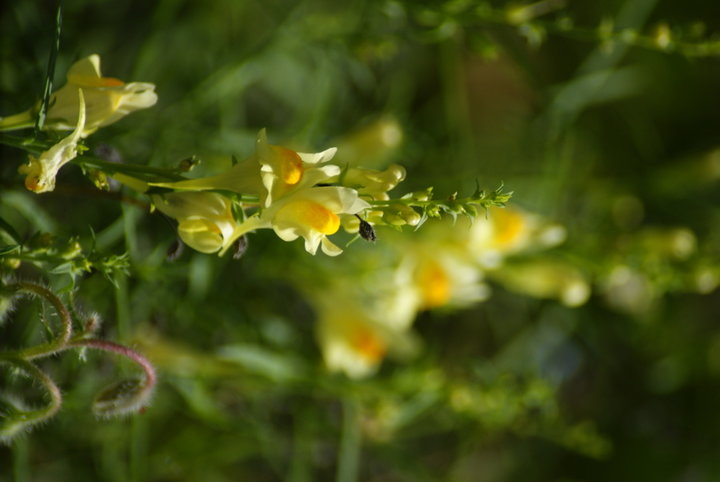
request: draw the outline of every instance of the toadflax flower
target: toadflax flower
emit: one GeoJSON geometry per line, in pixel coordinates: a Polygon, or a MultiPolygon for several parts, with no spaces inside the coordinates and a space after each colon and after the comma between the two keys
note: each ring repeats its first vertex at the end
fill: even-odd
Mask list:
{"type": "Polygon", "coordinates": [[[225,190],[241,194],[259,195],[263,207],[269,207],[276,199],[289,194],[293,191],[320,183],[340,174],[340,166],[324,164],[333,158],[336,150],[334,147],[318,153],[300,153],[284,147],[268,144],[266,130],[262,129],[257,136],[256,150],[253,156],[236,164],[224,173],[212,176],[176,182],[152,183],[153,186],[182,190],[225,190]]]}
{"type": "Polygon", "coordinates": [[[333,372],[343,372],[351,378],[362,378],[373,374],[388,353],[407,357],[416,351],[417,343],[412,333],[406,329],[394,329],[391,323],[368,310],[366,306],[358,302],[358,298],[345,290],[336,288],[335,290],[316,297],[315,305],[318,312],[317,336],[326,367],[333,372]]]}
{"type": "MultiPolygon", "coordinates": [[[[263,228],[272,228],[278,236],[285,241],[292,241],[300,237],[304,238],[306,251],[314,255],[320,245],[324,253],[330,256],[337,256],[343,251],[326,237],[337,232],[341,226],[340,214],[356,214],[369,207],[368,203],[359,198],[357,191],[349,188],[329,186],[298,190],[281,198],[260,213],[249,218],[238,227],[233,234],[231,242],[251,230],[263,228]]],[[[220,254],[222,255],[227,248],[226,246],[220,254]]]]}
{"type": "Polygon", "coordinates": [[[232,214],[232,205],[229,199],[217,193],[197,192],[180,192],[151,196],[155,207],[160,211],[178,221],[178,233],[180,237],[188,246],[202,253],[212,253],[227,249],[234,240],[232,236],[238,225],[232,214]]]}
{"type": "MultiPolygon", "coordinates": [[[[86,121],[81,136],[84,138],[99,128],[113,123],[131,112],[153,106],[157,101],[154,84],[143,82],[126,83],[118,79],[101,76],[100,58],[96,53],[73,63],[67,74],[67,83],[52,95],[44,128],[48,130],[69,130],[74,128],[74,123],[78,116],[78,91],[82,90],[85,97],[86,121]]],[[[23,113],[0,119],[0,130],[7,130],[31,126],[38,108],[33,108],[23,113]]]]}
{"type": "Polygon", "coordinates": [[[482,266],[486,268],[497,268],[503,263],[504,257],[533,248],[546,248],[562,243],[565,238],[565,230],[562,226],[545,221],[538,215],[515,208],[490,208],[488,217],[477,217],[469,230],[467,249],[471,251],[482,266]]]}
{"type": "Polygon", "coordinates": [[[84,96],[82,90],[78,89],[78,104],[76,108],[77,120],[74,131],[68,136],[64,138],[48,150],[44,152],[37,158],[30,156],[28,164],[20,166],[19,173],[26,174],[25,185],[29,190],[39,193],[53,191],[55,187],[55,179],[61,167],[77,156],[77,144],[81,137],[82,132],[86,123],[86,116],[84,96]]]}

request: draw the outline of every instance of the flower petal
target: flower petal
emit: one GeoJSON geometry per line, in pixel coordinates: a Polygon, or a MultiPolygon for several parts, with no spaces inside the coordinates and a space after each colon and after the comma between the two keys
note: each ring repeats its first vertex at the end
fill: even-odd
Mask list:
{"type": "Polygon", "coordinates": [[[303,162],[310,164],[315,164],[324,163],[330,161],[335,155],[337,151],[337,147],[332,147],[330,148],[318,153],[303,153],[299,152],[297,153],[303,162]]]}
{"type": "Polygon", "coordinates": [[[323,237],[321,241],[322,245],[322,250],[326,255],[331,256],[337,256],[341,254],[343,250],[329,240],[327,237],[323,237]]]}

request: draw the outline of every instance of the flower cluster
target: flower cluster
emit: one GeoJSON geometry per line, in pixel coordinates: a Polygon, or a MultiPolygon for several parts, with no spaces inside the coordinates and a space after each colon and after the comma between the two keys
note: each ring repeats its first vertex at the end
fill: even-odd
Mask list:
{"type": "MultiPolygon", "coordinates": [[[[27,164],[20,167],[19,172],[26,175],[25,184],[28,190],[38,193],[53,191],[55,187],[55,179],[60,168],[75,158],[78,153],[78,143],[101,127],[111,124],[132,112],[153,106],[157,100],[153,84],[141,82],[126,83],[115,78],[103,77],[100,68],[100,58],[96,53],[74,63],[68,71],[66,84],[51,96],[47,109],[46,120],[42,127],[47,131],[60,131],[73,130],[71,134],[40,154],[37,158],[31,155],[27,164]]],[[[32,127],[40,106],[36,106],[22,113],[0,119],[0,131],[8,131],[32,127]]]]}
{"type": "Polygon", "coordinates": [[[200,251],[225,253],[236,240],[250,231],[266,228],[272,229],[285,242],[303,238],[307,252],[315,254],[320,246],[325,255],[336,256],[343,251],[327,237],[338,232],[343,222],[343,218],[353,216],[371,207],[356,189],[340,185],[330,185],[341,173],[341,167],[330,163],[337,149],[333,148],[317,153],[303,153],[268,143],[266,134],[263,129],[257,137],[256,150],[252,156],[237,163],[224,173],[214,176],[182,181],[149,183],[156,188],[172,189],[172,193],[153,195],[157,209],[179,221],[180,235],[187,244],[200,251]],[[243,221],[235,221],[230,213],[230,197],[208,192],[212,190],[253,197],[252,201],[238,203],[244,217],[243,221]],[[222,211],[225,215],[218,217],[218,210],[203,205],[203,199],[210,203],[226,203],[222,211]],[[192,237],[215,238],[215,243],[204,244],[201,250],[192,237]],[[183,235],[183,226],[188,224],[190,219],[199,231],[183,235]],[[167,209],[170,203],[174,209],[167,209]]]}
{"type": "Polygon", "coordinates": [[[491,208],[487,214],[472,218],[459,218],[453,224],[448,220],[430,221],[412,239],[383,232],[383,245],[372,250],[372,259],[383,255],[377,251],[386,250],[385,259],[391,260],[387,265],[379,267],[369,256],[366,260],[361,253],[354,255],[355,264],[346,278],[335,275],[336,281],[319,296],[314,297],[319,320],[317,330],[326,366],[332,371],[342,372],[353,378],[368,376],[376,371],[386,355],[409,355],[418,344],[411,328],[418,314],[427,310],[467,307],[487,299],[491,293],[490,280],[509,289],[540,298],[554,298],[569,306],[576,306],[585,302],[590,294],[589,284],[581,272],[569,264],[544,257],[537,259],[532,256],[533,252],[555,246],[565,239],[564,227],[550,223],[539,216],[516,208],[491,208]],[[342,301],[331,303],[327,300],[363,300],[359,302],[342,301]],[[358,277],[357,270],[367,273],[358,277]]]}
{"type": "MultiPolygon", "coordinates": [[[[179,239],[195,251],[223,255],[254,230],[270,229],[283,241],[303,240],[306,252],[315,255],[318,250],[331,257],[343,252],[336,237],[342,229],[348,233],[348,243],[359,237],[375,242],[377,227],[419,226],[430,219],[426,235],[414,243],[390,232],[383,233],[383,249],[374,250],[374,258],[387,261],[360,282],[330,283],[333,294],[315,292],[302,286],[319,310],[318,337],[328,367],[357,378],[374,372],[387,354],[408,356],[418,344],[410,329],[418,312],[449,306],[463,306],[484,300],[490,293],[484,277],[507,255],[537,243],[537,221],[525,213],[498,210],[484,220],[480,210],[503,205],[511,197],[500,189],[487,193],[478,189],[469,197],[459,199],[456,193],[445,199],[433,199],[432,187],[393,199],[389,193],[406,178],[406,170],[398,164],[387,164],[386,150],[396,147],[403,137],[400,128],[386,118],[376,127],[346,143],[349,153],[345,163],[334,162],[338,149],[334,147],[314,153],[298,151],[270,143],[264,128],[257,136],[254,153],[243,160],[233,162],[224,172],[197,178],[183,177],[188,168],[166,169],[120,163],[99,163],[84,154],[74,162],[93,168],[149,198],[152,209],[176,221],[179,239]],[[444,215],[474,219],[472,226],[462,221],[452,228],[437,219],[444,215]],[[368,158],[369,168],[360,161],[370,144],[380,146],[368,158]]],[[[73,132],[21,167],[27,189],[37,193],[53,191],[59,169],[76,158],[83,149],[80,142],[90,134],[136,110],[152,106],[157,100],[153,84],[139,82],[127,83],[101,75],[99,57],[94,54],[74,64],[68,72],[66,85],[52,95],[42,129],[73,132]]],[[[38,113],[36,109],[0,120],[0,130],[24,128],[38,113]]],[[[362,253],[352,257],[362,261],[362,253]]]]}

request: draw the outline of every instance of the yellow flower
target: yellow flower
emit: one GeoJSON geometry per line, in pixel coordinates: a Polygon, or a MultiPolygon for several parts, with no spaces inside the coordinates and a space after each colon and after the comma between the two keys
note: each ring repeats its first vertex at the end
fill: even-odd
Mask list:
{"type": "MultiPolygon", "coordinates": [[[[326,237],[337,232],[341,226],[340,214],[356,214],[370,206],[359,198],[357,192],[350,188],[327,186],[310,188],[296,191],[282,198],[261,212],[249,218],[236,228],[231,240],[236,239],[252,229],[272,228],[278,236],[285,241],[292,241],[300,237],[304,238],[306,251],[314,255],[320,245],[325,254],[335,257],[343,251],[326,237]]],[[[227,247],[219,254],[224,254],[227,247]]]]}
{"type": "Polygon", "coordinates": [[[565,238],[565,229],[561,226],[549,223],[536,214],[530,213],[514,208],[491,208],[487,217],[481,216],[476,219],[469,231],[468,248],[485,268],[497,268],[507,255],[513,254],[533,248],[547,248],[563,242],[565,238]]]}
{"type": "Polygon", "coordinates": [[[487,299],[489,295],[489,287],[482,282],[482,272],[474,266],[470,258],[461,256],[449,247],[439,244],[434,246],[428,245],[415,255],[415,259],[410,262],[414,264],[414,283],[419,295],[419,304],[421,309],[432,309],[447,306],[464,306],[487,299]]]}
{"type": "Polygon", "coordinates": [[[82,135],[85,137],[101,127],[113,123],[131,112],[153,106],[157,101],[157,96],[154,91],[154,84],[141,82],[125,83],[118,79],[107,77],[102,77],[100,69],[100,58],[96,53],[78,61],[71,66],[67,74],[67,83],[53,95],[47,117],[46,128],[55,129],[66,129],[71,128],[69,123],[77,117],[77,92],[81,88],[85,96],[87,113],[87,121],[82,135]]]}
{"type": "Polygon", "coordinates": [[[175,219],[179,222],[178,229],[179,236],[188,246],[202,253],[212,253],[229,248],[234,240],[232,236],[238,225],[233,216],[231,208],[231,201],[222,195],[215,193],[193,192],[183,192],[151,196],[154,204],[158,210],[175,219]]]}
{"type": "Polygon", "coordinates": [[[321,243],[324,254],[332,256],[338,255],[343,251],[327,239],[327,235],[335,234],[340,226],[340,214],[355,214],[369,207],[366,202],[358,198],[358,193],[352,189],[339,187],[318,187],[299,191],[278,201],[268,209],[264,210],[262,216],[270,221],[275,232],[280,238],[286,241],[291,241],[303,236],[305,243],[305,250],[314,255],[321,243]]]}
{"type": "Polygon", "coordinates": [[[37,193],[53,191],[55,187],[55,179],[61,167],[77,156],[77,145],[86,122],[84,97],[82,91],[78,90],[77,98],[79,104],[76,108],[77,121],[73,132],[68,136],[64,138],[48,150],[42,153],[38,159],[30,155],[28,164],[20,166],[19,172],[26,175],[25,184],[26,188],[37,193]]]}
{"type": "Polygon", "coordinates": [[[361,165],[368,168],[379,168],[385,166],[388,160],[395,155],[403,140],[403,130],[397,120],[391,117],[383,117],[337,140],[338,149],[342,154],[342,163],[351,166],[361,165]]]}
{"type": "MultiPolygon", "coordinates": [[[[85,97],[86,113],[86,121],[81,137],[86,137],[99,128],[113,123],[131,112],[153,106],[158,99],[154,91],[154,84],[141,82],[125,83],[117,78],[102,77],[100,69],[100,58],[96,53],[78,61],[71,66],[67,74],[67,83],[51,97],[44,129],[49,130],[70,130],[74,128],[74,123],[78,116],[78,91],[82,90],[85,97]]],[[[25,112],[0,119],[0,130],[9,130],[25,128],[32,126],[37,112],[37,106],[25,112]]]]}
{"type": "Polygon", "coordinates": [[[334,147],[318,153],[300,153],[284,147],[272,145],[267,142],[266,132],[263,128],[257,136],[256,151],[254,155],[247,159],[238,163],[227,171],[218,175],[176,182],[152,183],[153,186],[182,190],[225,190],[241,194],[259,195],[263,207],[268,207],[277,199],[299,189],[306,188],[330,179],[340,173],[340,167],[333,165],[319,165],[331,160],[336,151],[334,147]]]}
{"type": "Polygon", "coordinates": [[[511,290],[539,298],[552,298],[557,299],[567,306],[574,307],[584,304],[588,299],[591,293],[591,288],[588,282],[580,271],[570,264],[558,260],[544,259],[516,261],[506,265],[501,269],[493,271],[488,274],[511,290]]]}
{"type": "Polygon", "coordinates": [[[318,310],[317,336],[326,367],[332,372],[343,372],[351,378],[362,378],[373,374],[388,353],[403,355],[410,355],[416,349],[416,342],[411,333],[406,330],[394,330],[382,319],[372,315],[367,307],[358,302],[356,298],[341,290],[337,292],[323,293],[323,297],[318,297],[316,306],[318,310]]]}
{"type": "Polygon", "coordinates": [[[301,153],[279,146],[267,144],[266,130],[262,129],[259,134],[257,140],[256,159],[261,164],[260,173],[266,192],[263,206],[268,207],[276,200],[296,190],[308,187],[327,180],[340,174],[341,170],[339,166],[333,165],[323,165],[334,157],[337,149],[333,147],[318,153],[301,153]]]}

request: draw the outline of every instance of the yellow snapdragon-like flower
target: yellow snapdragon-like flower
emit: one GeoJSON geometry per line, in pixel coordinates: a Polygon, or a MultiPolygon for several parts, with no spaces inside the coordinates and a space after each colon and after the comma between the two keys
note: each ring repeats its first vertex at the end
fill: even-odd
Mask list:
{"type": "Polygon", "coordinates": [[[591,293],[591,287],[580,270],[568,263],[559,260],[545,259],[517,261],[503,266],[503,269],[492,272],[492,278],[498,281],[511,290],[538,298],[552,298],[557,299],[564,304],[571,307],[580,306],[587,301],[591,293]]]}
{"type": "Polygon", "coordinates": [[[197,192],[179,192],[167,194],[151,196],[153,203],[158,210],[178,221],[178,233],[180,237],[188,246],[202,253],[212,253],[229,248],[234,240],[232,236],[238,225],[233,216],[231,201],[227,198],[217,193],[197,192]]]}
{"type": "Polygon", "coordinates": [[[498,268],[506,256],[533,248],[546,248],[562,243],[566,235],[565,229],[561,226],[549,223],[536,214],[526,212],[519,209],[506,207],[490,209],[487,217],[478,217],[470,228],[467,249],[473,253],[481,265],[487,268],[498,268]]]}
{"type": "MultiPolygon", "coordinates": [[[[157,101],[157,96],[154,91],[155,87],[153,83],[137,82],[126,83],[115,78],[101,76],[100,58],[96,53],[73,63],[67,74],[67,83],[51,96],[44,129],[51,130],[69,130],[74,128],[78,113],[78,93],[81,89],[85,98],[86,121],[80,137],[84,138],[99,128],[113,123],[131,112],[153,106],[157,101]]],[[[36,107],[20,114],[0,119],[0,130],[10,130],[32,126],[36,113],[36,107]]]]}
{"type": "Polygon", "coordinates": [[[319,245],[322,245],[322,250],[326,255],[335,256],[343,251],[327,239],[327,235],[335,234],[339,229],[341,224],[339,215],[346,214],[355,214],[369,207],[367,203],[359,198],[356,191],[348,188],[338,187],[318,187],[299,191],[280,200],[264,211],[262,217],[266,217],[270,221],[275,232],[280,238],[286,241],[291,241],[301,237],[305,239],[305,250],[314,255],[319,245]]]}
{"type": "Polygon", "coordinates": [[[333,147],[318,153],[301,153],[283,147],[268,144],[265,130],[263,128],[258,135],[256,157],[261,166],[260,171],[263,185],[266,191],[263,203],[266,208],[278,199],[289,194],[294,191],[320,183],[340,174],[340,166],[325,164],[333,158],[337,150],[333,147]]]}
{"type": "Polygon", "coordinates": [[[438,245],[434,250],[425,252],[413,261],[413,282],[419,294],[419,304],[421,309],[432,309],[447,306],[464,306],[484,300],[490,295],[489,287],[482,282],[483,278],[482,272],[473,265],[472,259],[458,255],[448,248],[438,245]]]}
{"type": "Polygon", "coordinates": [[[153,106],[157,101],[154,84],[142,82],[125,83],[119,79],[102,76],[100,68],[100,58],[96,53],[78,61],[71,66],[67,75],[67,83],[53,95],[47,117],[46,127],[54,129],[69,129],[69,123],[77,116],[77,92],[81,88],[86,100],[87,119],[83,134],[83,138],[99,128],[111,124],[130,113],[135,111],[153,106]]]}
{"type": "Polygon", "coordinates": [[[339,292],[324,293],[317,300],[318,320],[316,332],[326,367],[333,372],[342,372],[352,378],[361,378],[374,374],[387,354],[409,355],[416,349],[415,339],[409,331],[393,329],[389,323],[372,313],[353,296],[340,290],[339,292]]]}
{"type": "Polygon", "coordinates": [[[304,238],[306,251],[314,255],[320,245],[325,255],[336,256],[343,251],[326,237],[337,232],[341,224],[340,216],[346,214],[356,214],[369,207],[367,203],[359,198],[357,191],[349,188],[329,186],[308,188],[296,191],[280,199],[260,213],[250,217],[234,231],[233,240],[252,230],[271,227],[279,237],[286,241],[292,241],[300,237],[304,238]]]}
{"type": "Polygon", "coordinates": [[[70,135],[64,138],[48,150],[44,152],[37,158],[30,156],[28,164],[20,166],[19,172],[26,175],[25,185],[28,190],[38,193],[53,191],[55,187],[56,177],[61,167],[68,163],[77,156],[77,146],[86,122],[84,94],[78,89],[77,98],[78,105],[75,110],[77,118],[74,130],[70,135]]]}
{"type": "Polygon", "coordinates": [[[152,183],[153,186],[182,190],[225,190],[241,194],[256,195],[260,197],[262,206],[269,207],[274,201],[299,189],[306,188],[330,179],[340,173],[340,168],[335,165],[323,165],[334,157],[336,149],[332,148],[318,153],[300,153],[284,147],[268,144],[266,130],[262,129],[257,136],[256,150],[253,156],[240,162],[221,174],[196,179],[174,182],[152,183]]]}

